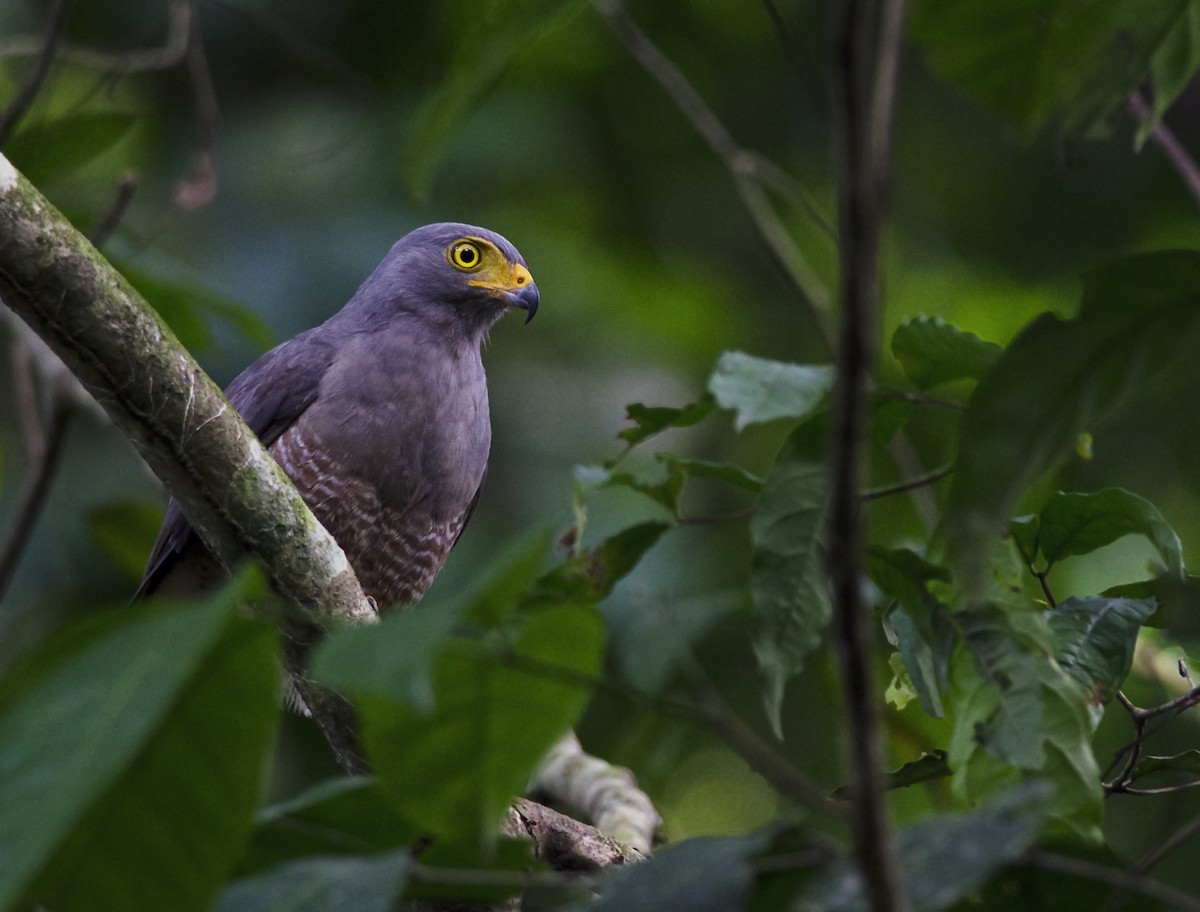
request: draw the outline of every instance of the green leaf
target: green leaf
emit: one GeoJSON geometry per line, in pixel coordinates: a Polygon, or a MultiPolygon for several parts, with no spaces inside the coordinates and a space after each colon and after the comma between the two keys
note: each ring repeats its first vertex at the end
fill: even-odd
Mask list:
{"type": "MultiPolygon", "coordinates": [[[[546,608],[525,618],[511,644],[491,653],[488,642],[464,643],[439,655],[434,672],[434,712],[422,712],[408,703],[408,688],[402,687],[385,699],[373,695],[360,698],[364,744],[385,792],[397,810],[427,832],[454,842],[491,843],[498,835],[497,825],[511,798],[521,792],[549,747],[575,722],[591,692],[585,682],[599,672],[604,630],[594,609],[575,605],[546,608]]],[[[369,691],[380,694],[389,681],[379,680],[369,691]]]]}
{"type": "Polygon", "coordinates": [[[455,606],[419,603],[401,612],[389,614],[377,625],[341,628],[330,635],[318,648],[312,662],[311,672],[315,679],[337,690],[364,696],[378,696],[400,701],[421,711],[430,711],[434,705],[433,679],[435,663],[449,643],[460,616],[455,606]]]}
{"type": "Polygon", "coordinates": [[[89,524],[92,538],[120,570],[132,580],[140,579],[145,569],[146,557],[151,551],[163,519],[163,511],[160,506],[141,501],[127,501],[109,505],[92,512],[89,524]]]}
{"type": "Polygon", "coordinates": [[[538,580],[530,597],[531,603],[595,603],[607,597],[616,583],[633,569],[641,558],[671,526],[660,522],[645,522],[626,529],[593,547],[579,551],[538,580]]]}
{"type": "Polygon", "coordinates": [[[930,591],[930,583],[948,583],[951,577],[947,571],[908,549],[889,550],[874,548],[868,553],[868,569],[875,584],[896,603],[885,616],[885,631],[890,642],[899,649],[913,687],[925,712],[935,717],[944,715],[941,695],[947,688],[950,656],[955,642],[955,633],[947,617],[947,608],[930,591]]]}
{"type": "Polygon", "coordinates": [[[1132,772],[1132,779],[1137,780],[1151,775],[1172,772],[1182,772],[1193,776],[1200,775],[1200,749],[1190,749],[1174,755],[1167,756],[1145,755],[1139,759],[1132,772]]]}
{"type": "Polygon", "coordinates": [[[984,341],[974,334],[960,330],[940,318],[922,315],[903,322],[894,333],[892,341],[892,352],[908,377],[918,388],[924,389],[946,382],[965,379],[977,380],[983,377],[996,361],[1003,350],[1000,346],[984,341]]]}
{"type": "Polygon", "coordinates": [[[1091,741],[1099,715],[1090,701],[1091,693],[1063,671],[1045,654],[1049,631],[1039,613],[1006,614],[991,607],[985,611],[959,612],[969,649],[958,651],[953,659],[950,694],[955,725],[946,757],[953,773],[952,790],[964,800],[977,801],[1031,778],[1046,779],[1054,788],[1045,806],[1047,814],[1085,840],[1099,839],[1103,797],[1091,741]]]}
{"type": "Polygon", "coordinates": [[[1095,0],[1083,4],[1068,0],[1009,0],[1003,3],[965,3],[954,0],[927,0],[914,6],[910,32],[926,50],[926,60],[936,73],[1012,119],[1026,136],[1033,136],[1051,120],[1059,120],[1070,131],[1084,132],[1124,105],[1127,97],[1146,77],[1151,58],[1188,11],[1187,0],[1150,4],[1130,3],[1119,0],[1095,0]]]}
{"type": "Polygon", "coordinates": [[[410,859],[408,853],[396,851],[374,856],[350,856],[314,857],[281,865],[267,872],[235,882],[224,890],[214,908],[216,912],[389,912],[394,909],[403,891],[410,859]]]}
{"type": "Polygon", "coordinates": [[[1144,622],[1145,626],[1168,627],[1177,635],[1200,635],[1200,577],[1186,574],[1182,578],[1172,573],[1165,573],[1153,579],[1115,586],[1105,590],[1101,595],[1112,598],[1153,599],[1157,607],[1155,613],[1144,622]]]}
{"type": "MultiPolygon", "coordinates": [[[[947,763],[946,752],[941,750],[936,750],[923,754],[916,760],[904,764],[898,769],[887,774],[884,787],[889,790],[908,787],[935,779],[951,776],[951,771],[947,763]]],[[[840,786],[831,793],[832,797],[841,800],[848,800],[854,795],[854,789],[849,786],[840,786]]]]}
{"type": "Polygon", "coordinates": [[[104,153],[126,136],[138,119],[130,113],[84,111],[46,122],[31,122],[11,138],[4,151],[6,155],[31,183],[40,186],[66,174],[104,153]]]}
{"type": "Polygon", "coordinates": [[[1042,698],[1038,675],[1039,660],[1025,639],[1011,625],[1009,615],[991,606],[956,613],[954,619],[967,649],[974,660],[977,673],[974,683],[968,679],[952,688],[959,693],[960,707],[955,715],[956,727],[949,754],[952,766],[977,744],[1002,761],[1024,769],[1040,769],[1045,761],[1041,735],[1042,721],[1042,698]],[[964,746],[964,737],[970,740],[971,748],[964,746]]]}
{"type": "Polygon", "coordinates": [[[655,457],[664,462],[672,472],[680,472],[689,477],[702,477],[724,482],[754,493],[760,493],[764,484],[764,480],[741,466],[730,463],[723,463],[699,460],[683,459],[669,453],[660,453],[655,457]]]}
{"type": "Polygon", "coordinates": [[[449,62],[440,68],[444,79],[423,102],[412,120],[408,153],[405,164],[406,181],[414,195],[421,199],[428,194],[434,170],[454,135],[518,53],[535,45],[540,35],[566,22],[578,12],[582,5],[578,0],[525,0],[483,3],[453,0],[442,5],[443,19],[454,39],[449,62]]]}
{"type": "Polygon", "coordinates": [[[268,626],[235,618],[234,605],[246,586],[233,586],[208,602],[166,610],[153,605],[60,633],[6,679],[0,704],[0,871],[0,906],[8,908],[20,894],[56,910],[206,909],[248,835],[277,718],[278,671],[274,633],[268,626]]]}
{"type": "Polygon", "coordinates": [[[1200,65],[1200,1],[1191,0],[1181,16],[1176,20],[1152,55],[1150,64],[1151,104],[1149,116],[1138,129],[1135,145],[1139,150],[1155,127],[1192,79],[1200,65]]]}
{"type": "Polygon", "coordinates": [[[1182,546],[1178,536],[1152,503],[1128,491],[1118,488],[1110,488],[1094,493],[1056,493],[1042,508],[1039,523],[1039,543],[1042,554],[1052,564],[1068,556],[1085,554],[1109,544],[1126,535],[1135,534],[1143,535],[1153,544],[1171,573],[1181,577],[1184,572],[1182,546]]]}
{"type": "Polygon", "coordinates": [[[754,860],[767,844],[767,834],[758,833],[741,837],[697,837],[665,848],[650,859],[638,864],[610,869],[598,882],[599,897],[588,903],[572,907],[577,912],[656,912],[665,909],[685,909],[689,912],[727,912],[744,908],[755,882],[754,860]]]}
{"type": "Polygon", "coordinates": [[[825,460],[826,422],[820,416],[801,425],[787,438],[765,483],[757,511],[750,524],[753,547],[751,590],[755,605],[753,647],[759,668],[764,677],[764,705],[777,736],[781,733],[781,710],[785,684],[802,670],[808,655],[819,645],[830,618],[830,603],[821,544],[828,497],[828,472],[825,460]]]}
{"type": "Polygon", "coordinates": [[[681,408],[663,407],[651,407],[638,403],[627,405],[627,419],[635,423],[635,427],[622,430],[617,436],[631,447],[667,429],[695,426],[716,408],[715,398],[707,394],[695,402],[681,408]]]}
{"type": "Polygon", "coordinates": [[[784,418],[801,419],[811,415],[823,402],[834,383],[834,369],[828,365],[815,366],[791,364],[754,357],[740,352],[726,352],[720,358],[709,383],[709,390],[721,407],[735,412],[735,427],[740,431],[750,424],[766,422],[784,418]]]}
{"type": "MultiPolygon", "coordinates": [[[[1020,856],[1038,836],[1044,821],[1044,803],[1048,790],[1045,783],[1032,782],[997,795],[980,808],[968,813],[937,815],[896,832],[897,853],[912,912],[936,912],[968,898],[1000,870],[1020,856]]],[[[795,907],[798,912],[867,912],[871,906],[860,870],[849,853],[843,853],[830,872],[806,888],[795,907]]]]}
{"type": "Polygon", "coordinates": [[[1010,346],[976,388],[961,421],[961,441],[943,529],[951,568],[969,598],[978,596],[986,563],[1018,500],[1032,482],[1069,452],[1078,434],[1098,422],[1166,363],[1200,323],[1200,252],[1180,251],[1132,256],[1091,272],[1086,278],[1079,316],[1066,322],[1048,313],[1033,322],[1010,346]]]}
{"type": "Polygon", "coordinates": [[[1138,630],[1155,608],[1154,602],[1117,598],[1088,597],[1067,599],[1046,615],[1055,644],[1055,655],[1060,665],[1080,683],[1086,692],[1093,693],[1098,703],[1109,702],[1125,679],[1131,666],[1138,630]]]}
{"type": "Polygon", "coordinates": [[[357,855],[381,852],[393,848],[410,846],[423,836],[423,832],[396,813],[385,799],[377,781],[372,777],[340,777],[317,785],[291,800],[264,808],[259,812],[250,846],[239,861],[238,874],[244,875],[274,867],[284,862],[317,855],[357,855]]]}

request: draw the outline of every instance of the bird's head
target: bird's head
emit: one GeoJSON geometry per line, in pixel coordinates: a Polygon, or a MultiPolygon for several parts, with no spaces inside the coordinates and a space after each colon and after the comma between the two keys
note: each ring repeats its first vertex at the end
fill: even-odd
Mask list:
{"type": "Polygon", "coordinates": [[[371,310],[382,307],[418,316],[423,321],[441,325],[453,323],[482,333],[509,308],[526,309],[528,323],[533,317],[539,305],[539,290],[522,256],[506,238],[487,229],[460,223],[438,223],[416,229],[399,240],[354,297],[371,310]]]}

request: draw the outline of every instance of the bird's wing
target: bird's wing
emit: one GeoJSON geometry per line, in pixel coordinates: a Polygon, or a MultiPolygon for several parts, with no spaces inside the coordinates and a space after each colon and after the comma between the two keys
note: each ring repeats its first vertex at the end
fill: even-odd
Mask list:
{"type": "MultiPolygon", "coordinates": [[[[225,390],[230,402],[265,446],[269,446],[283,434],[316,399],[321,379],[332,363],[336,347],[313,330],[309,330],[266,353],[238,376],[225,390]]],[[[134,599],[148,596],[159,587],[189,546],[195,548],[196,535],[176,500],[171,499],[159,535],[149,559],[144,577],[134,599]]]]}
{"type": "Polygon", "coordinates": [[[485,465],[483,476],[481,477],[479,486],[476,490],[464,513],[461,524],[453,542],[451,544],[451,550],[456,545],[472,516],[478,503],[487,475],[487,468],[485,465]]]}

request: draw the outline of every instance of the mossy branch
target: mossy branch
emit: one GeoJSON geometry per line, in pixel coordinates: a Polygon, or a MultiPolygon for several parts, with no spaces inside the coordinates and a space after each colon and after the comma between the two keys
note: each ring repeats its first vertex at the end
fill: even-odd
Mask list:
{"type": "MultiPolygon", "coordinates": [[[[285,625],[288,667],[299,673],[306,650],[293,646],[312,642],[334,620],[372,621],[375,616],[341,548],[310,512],[292,484],[224,396],[148,304],[72,225],[0,154],[0,298],[42,338],[92,394],[180,504],[205,543],[226,568],[251,560],[262,564],[273,587],[292,609],[285,625]]],[[[361,765],[354,748],[353,717],[343,700],[301,682],[301,690],[343,764],[353,769],[361,765]]]]}

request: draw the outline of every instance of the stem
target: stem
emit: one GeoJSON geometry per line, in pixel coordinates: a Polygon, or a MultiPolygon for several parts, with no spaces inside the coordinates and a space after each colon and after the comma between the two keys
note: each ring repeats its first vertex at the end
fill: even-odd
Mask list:
{"type": "MultiPolygon", "coordinates": [[[[1196,203],[1200,206],[1200,168],[1170,129],[1160,120],[1151,129],[1150,136],[1161,149],[1171,165],[1183,181],[1196,203]]],[[[1135,119],[1142,124],[1146,123],[1152,114],[1138,89],[1128,97],[1128,107],[1135,119]]]]}
{"type": "Polygon", "coordinates": [[[841,318],[833,426],[831,500],[828,560],[834,607],[834,629],[845,692],[854,801],[853,824],[855,849],[873,910],[884,912],[908,908],[887,816],[882,777],[883,751],[874,667],[875,653],[868,611],[861,594],[861,553],[864,536],[860,521],[861,477],[878,303],[881,237],[889,182],[892,118],[905,11],[904,0],[847,0],[835,41],[834,109],[837,116],[838,157],[842,167],[839,189],[841,285],[841,318]]]}
{"type": "Polygon", "coordinates": [[[1021,858],[1022,863],[1056,873],[1105,883],[1158,901],[1173,909],[1200,912],[1200,901],[1181,891],[1140,875],[1081,859],[1032,849],[1021,858]]]}
{"type": "Polygon", "coordinates": [[[0,552],[0,602],[2,602],[24,551],[31,538],[34,527],[45,505],[59,462],[72,412],[69,406],[60,402],[55,405],[46,428],[41,458],[33,469],[27,484],[26,491],[4,545],[0,552]]]}
{"type": "Polygon", "coordinates": [[[9,105],[0,116],[0,148],[4,145],[22,118],[32,105],[49,75],[56,51],[61,41],[70,7],[70,0],[54,0],[45,37],[32,70],[9,105]]]}
{"type": "Polygon", "coordinates": [[[916,478],[890,486],[873,489],[863,492],[861,496],[862,500],[869,501],[900,493],[905,493],[934,484],[950,475],[953,470],[953,465],[946,465],[916,478]]]}

